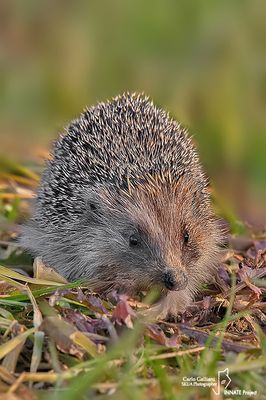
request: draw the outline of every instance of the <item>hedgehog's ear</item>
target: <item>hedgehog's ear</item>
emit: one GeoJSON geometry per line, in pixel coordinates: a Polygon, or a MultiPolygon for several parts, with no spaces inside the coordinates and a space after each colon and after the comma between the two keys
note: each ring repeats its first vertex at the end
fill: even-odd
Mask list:
{"type": "Polygon", "coordinates": [[[93,216],[98,216],[102,214],[103,210],[103,208],[100,199],[96,199],[95,197],[91,198],[87,198],[86,203],[85,209],[87,214],[93,216]]]}
{"type": "Polygon", "coordinates": [[[86,215],[90,216],[94,216],[99,215],[102,213],[102,200],[99,194],[94,190],[90,188],[84,191],[83,195],[85,210],[86,215]]]}
{"type": "Polygon", "coordinates": [[[87,204],[87,209],[92,212],[97,212],[98,208],[98,207],[95,202],[91,201],[88,201],[87,204]]]}
{"type": "Polygon", "coordinates": [[[100,203],[93,199],[87,199],[86,203],[85,204],[85,208],[83,216],[84,219],[88,222],[88,221],[97,223],[101,219],[103,215],[103,211],[100,203]]]}

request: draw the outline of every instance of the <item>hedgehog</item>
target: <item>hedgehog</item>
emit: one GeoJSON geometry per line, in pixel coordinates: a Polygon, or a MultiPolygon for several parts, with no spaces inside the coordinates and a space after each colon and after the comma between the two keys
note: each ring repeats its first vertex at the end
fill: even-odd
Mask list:
{"type": "Polygon", "coordinates": [[[51,156],[47,162],[35,200],[31,220],[22,228],[21,243],[34,257],[39,256],[47,266],[52,267],[68,280],[87,279],[92,281],[97,292],[104,293],[115,290],[130,296],[156,288],[159,292],[160,298],[153,308],[159,317],[175,316],[186,309],[203,283],[210,280],[221,259],[221,245],[223,237],[218,218],[212,209],[208,181],[201,166],[197,153],[185,128],[170,117],[168,113],[156,107],[150,99],[144,95],[125,93],[106,102],[102,102],[85,110],[77,119],[73,120],[55,142],[51,156]]]}

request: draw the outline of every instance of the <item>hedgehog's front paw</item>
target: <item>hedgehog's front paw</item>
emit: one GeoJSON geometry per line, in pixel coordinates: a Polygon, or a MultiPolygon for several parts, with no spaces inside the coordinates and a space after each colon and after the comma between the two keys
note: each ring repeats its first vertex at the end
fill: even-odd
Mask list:
{"type": "Polygon", "coordinates": [[[179,291],[174,291],[170,292],[163,298],[157,303],[152,306],[148,311],[147,315],[152,318],[157,319],[164,319],[170,316],[176,317],[178,313],[183,313],[192,300],[191,296],[184,290],[179,291]]]}

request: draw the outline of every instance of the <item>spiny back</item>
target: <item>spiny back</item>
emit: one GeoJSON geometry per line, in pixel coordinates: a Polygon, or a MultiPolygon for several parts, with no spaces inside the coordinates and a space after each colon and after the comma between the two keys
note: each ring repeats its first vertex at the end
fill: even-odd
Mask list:
{"type": "Polygon", "coordinates": [[[197,155],[191,142],[183,128],[169,117],[166,112],[155,107],[148,97],[134,94],[125,94],[115,98],[108,102],[99,104],[86,110],[66,128],[66,134],[61,136],[55,143],[51,161],[47,165],[38,194],[35,218],[40,223],[60,224],[69,221],[75,220],[82,211],[84,201],[83,194],[85,189],[100,185],[126,190],[129,181],[134,184],[156,177],[166,179],[170,182],[176,182],[181,176],[185,175],[195,181],[198,189],[203,190],[206,185],[206,181],[199,164],[197,155]]]}

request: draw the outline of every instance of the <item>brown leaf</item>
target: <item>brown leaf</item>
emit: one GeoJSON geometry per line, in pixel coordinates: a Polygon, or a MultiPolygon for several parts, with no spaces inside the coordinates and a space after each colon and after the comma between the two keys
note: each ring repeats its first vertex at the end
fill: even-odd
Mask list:
{"type": "Polygon", "coordinates": [[[253,292],[255,296],[255,299],[258,300],[262,292],[261,292],[260,288],[259,288],[252,283],[250,281],[249,276],[251,275],[248,270],[250,270],[246,267],[242,267],[244,268],[239,269],[238,274],[242,282],[244,282],[253,292]]]}
{"type": "Polygon", "coordinates": [[[151,338],[161,345],[166,345],[167,341],[167,338],[165,334],[161,328],[156,324],[148,324],[145,330],[145,335],[151,338]]]}
{"type": "Polygon", "coordinates": [[[134,311],[130,306],[127,301],[126,298],[121,296],[119,301],[114,310],[112,314],[112,321],[120,325],[125,324],[128,328],[132,328],[133,327],[132,318],[136,316],[135,312],[134,311]]]}
{"type": "MultiPolygon", "coordinates": [[[[193,328],[190,327],[183,324],[178,324],[178,326],[182,332],[186,334],[188,336],[193,338],[200,344],[205,344],[207,340],[208,340],[210,335],[209,333],[199,329],[193,328]]],[[[239,344],[232,341],[229,341],[224,339],[222,342],[221,346],[224,351],[230,351],[238,353],[253,349],[255,348],[255,347],[248,345],[239,344]]],[[[208,345],[212,348],[216,346],[217,342],[220,339],[217,337],[212,337],[212,342],[208,345]]]]}
{"type": "Polygon", "coordinates": [[[38,279],[44,279],[48,281],[56,282],[61,283],[68,283],[66,279],[55,271],[54,269],[45,265],[42,260],[41,257],[36,257],[34,261],[33,268],[34,277],[38,279]]]}
{"type": "Polygon", "coordinates": [[[262,241],[256,240],[253,245],[248,250],[246,254],[249,257],[256,260],[257,262],[258,254],[261,255],[266,253],[266,240],[260,240],[262,241]]]}
{"type": "Polygon", "coordinates": [[[81,303],[87,306],[88,306],[89,309],[97,313],[103,314],[107,314],[108,312],[103,304],[102,300],[98,297],[95,295],[89,294],[85,295],[79,288],[78,293],[78,299],[80,302],[81,303]]]}
{"type": "Polygon", "coordinates": [[[145,335],[151,338],[161,345],[169,347],[178,347],[180,346],[179,339],[178,335],[173,335],[169,338],[168,338],[158,324],[148,324],[146,327],[145,331],[145,335]]]}
{"type": "Polygon", "coordinates": [[[79,347],[75,345],[71,339],[71,335],[78,330],[72,325],[56,316],[50,316],[44,318],[42,325],[40,326],[40,330],[43,330],[46,334],[48,336],[55,342],[59,350],[65,353],[68,353],[75,356],[80,359],[82,359],[84,355],[84,351],[79,347]]]}

